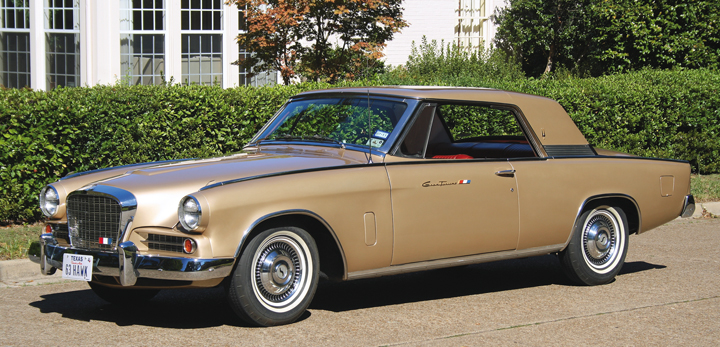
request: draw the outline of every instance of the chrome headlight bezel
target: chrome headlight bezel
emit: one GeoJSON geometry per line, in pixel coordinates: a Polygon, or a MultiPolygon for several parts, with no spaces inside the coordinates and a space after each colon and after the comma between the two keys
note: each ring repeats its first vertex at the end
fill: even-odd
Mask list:
{"type": "Polygon", "coordinates": [[[60,197],[57,190],[51,185],[46,185],[41,191],[39,197],[39,206],[44,215],[49,218],[55,216],[59,210],[60,202],[60,197]]]}
{"type": "Polygon", "coordinates": [[[202,208],[198,199],[191,195],[181,198],[178,209],[178,219],[183,228],[188,231],[198,231],[200,228],[202,220],[202,208]]]}

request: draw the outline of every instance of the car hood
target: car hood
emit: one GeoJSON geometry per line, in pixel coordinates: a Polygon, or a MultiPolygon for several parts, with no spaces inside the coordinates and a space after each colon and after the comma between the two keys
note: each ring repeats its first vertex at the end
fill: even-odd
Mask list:
{"type": "Polygon", "coordinates": [[[95,185],[111,186],[125,190],[133,194],[137,203],[137,210],[134,220],[134,227],[147,226],[173,227],[177,221],[177,212],[179,201],[184,196],[197,191],[206,186],[226,181],[271,174],[318,168],[339,167],[349,165],[364,164],[363,156],[358,156],[350,151],[309,147],[311,148],[279,148],[257,152],[244,152],[224,157],[166,163],[150,163],[137,167],[110,170],[104,174],[104,178],[98,179],[97,174],[75,177],[66,181],[60,181],[68,192],[80,188],[95,185]]]}

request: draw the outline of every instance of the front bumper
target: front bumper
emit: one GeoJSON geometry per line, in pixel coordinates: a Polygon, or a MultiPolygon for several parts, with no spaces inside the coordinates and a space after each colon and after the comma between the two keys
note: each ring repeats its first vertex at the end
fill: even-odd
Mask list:
{"type": "Polygon", "coordinates": [[[42,234],[40,237],[41,253],[39,261],[42,273],[48,275],[54,273],[56,268],[62,268],[63,254],[69,254],[92,255],[94,263],[93,270],[94,275],[119,277],[120,283],[124,286],[134,286],[138,278],[186,281],[199,281],[226,277],[230,275],[234,262],[234,258],[201,259],[177,257],[166,257],[138,254],[138,250],[135,244],[129,241],[119,244],[116,253],[88,250],[59,246],[51,234],[42,234]]]}

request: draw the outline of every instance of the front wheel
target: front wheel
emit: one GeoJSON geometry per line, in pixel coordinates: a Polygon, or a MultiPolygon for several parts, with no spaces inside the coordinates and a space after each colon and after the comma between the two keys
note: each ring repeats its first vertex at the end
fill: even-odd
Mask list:
{"type": "Polygon", "coordinates": [[[612,281],[622,268],[626,256],[628,244],[628,222],[625,214],[620,208],[607,206],[599,206],[582,212],[567,248],[558,254],[564,271],[573,282],[583,285],[600,285],[612,281]]]}
{"type": "Polygon", "coordinates": [[[292,323],[302,315],[309,305],[316,291],[319,274],[319,257],[316,244],[313,239],[305,230],[294,227],[283,227],[266,230],[254,237],[242,254],[238,264],[231,276],[227,289],[228,299],[235,313],[250,324],[261,326],[272,326],[292,323]]]}

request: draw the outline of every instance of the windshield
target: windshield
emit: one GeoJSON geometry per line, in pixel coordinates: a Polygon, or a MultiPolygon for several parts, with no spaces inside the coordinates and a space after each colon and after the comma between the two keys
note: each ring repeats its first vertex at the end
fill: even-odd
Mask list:
{"type": "Polygon", "coordinates": [[[261,136],[261,142],[274,141],[305,141],[335,143],[342,146],[349,145],[371,146],[375,148],[382,147],[394,129],[407,107],[405,103],[396,101],[372,99],[360,97],[346,97],[344,98],[328,98],[293,101],[286,106],[282,112],[261,136]]]}

